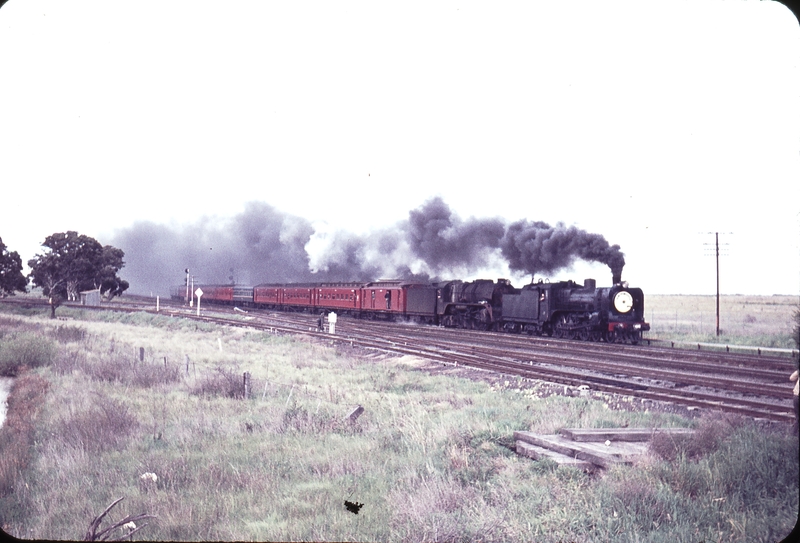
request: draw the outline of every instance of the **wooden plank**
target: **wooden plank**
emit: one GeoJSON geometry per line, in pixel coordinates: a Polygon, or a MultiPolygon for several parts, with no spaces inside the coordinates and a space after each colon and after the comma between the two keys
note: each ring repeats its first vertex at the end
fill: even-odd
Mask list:
{"type": "Polygon", "coordinates": [[[695,430],[684,428],[611,428],[589,429],[566,428],[560,430],[560,434],[574,441],[585,442],[625,441],[630,442],[645,442],[650,440],[655,433],[668,433],[674,435],[687,435],[692,434],[695,430]]]}
{"type": "Polygon", "coordinates": [[[590,469],[595,466],[590,462],[578,459],[568,456],[540,447],[521,441],[516,441],[516,452],[520,455],[537,460],[550,459],[554,461],[560,465],[564,465],[581,469],[590,469]]]}
{"type": "Polygon", "coordinates": [[[584,442],[576,442],[559,435],[537,435],[530,432],[522,432],[518,431],[513,434],[516,440],[557,452],[581,460],[588,461],[605,468],[618,464],[629,464],[638,456],[646,450],[646,444],[635,445],[630,443],[618,443],[607,446],[584,442]]]}

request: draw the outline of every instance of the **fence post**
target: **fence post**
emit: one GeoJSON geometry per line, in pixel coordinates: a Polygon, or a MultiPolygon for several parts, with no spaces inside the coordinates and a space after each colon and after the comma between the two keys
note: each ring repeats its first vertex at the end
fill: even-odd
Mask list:
{"type": "Polygon", "coordinates": [[[142,361],[144,360],[144,349],[145,348],[141,347],[139,349],[139,360],[142,361]]]}
{"type": "Polygon", "coordinates": [[[266,392],[267,391],[267,387],[269,383],[268,379],[267,381],[266,379],[264,389],[262,396],[262,402],[265,398],[266,392]]]}
{"type": "Polygon", "coordinates": [[[288,404],[291,398],[293,390],[295,385],[293,384],[288,397],[287,396],[287,401],[285,405],[285,408],[288,408],[288,404]]]}
{"type": "Polygon", "coordinates": [[[360,405],[358,405],[355,409],[348,414],[348,418],[353,422],[364,412],[364,408],[360,405]]]}
{"type": "Polygon", "coordinates": [[[249,398],[250,394],[251,386],[251,374],[248,372],[244,372],[243,377],[243,398],[245,399],[249,398]]]}

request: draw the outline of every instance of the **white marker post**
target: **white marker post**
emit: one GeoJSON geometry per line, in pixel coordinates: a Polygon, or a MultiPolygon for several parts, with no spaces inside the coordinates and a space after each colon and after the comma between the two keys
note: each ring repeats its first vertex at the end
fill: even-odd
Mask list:
{"type": "Polygon", "coordinates": [[[197,307],[197,315],[199,318],[200,314],[200,301],[201,297],[203,294],[203,292],[201,288],[199,288],[194,291],[194,293],[197,297],[198,302],[197,307]]]}
{"type": "Polygon", "coordinates": [[[330,334],[335,334],[335,327],[337,320],[337,316],[335,312],[331,311],[328,315],[329,331],[330,334]]]}

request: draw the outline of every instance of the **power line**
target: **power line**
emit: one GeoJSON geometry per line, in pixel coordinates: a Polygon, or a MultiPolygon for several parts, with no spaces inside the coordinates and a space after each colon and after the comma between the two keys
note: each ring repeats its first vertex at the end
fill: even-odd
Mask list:
{"type": "MultiPolygon", "coordinates": [[[[707,234],[715,234],[714,253],[716,260],[716,336],[720,336],[720,276],[719,259],[720,253],[719,232],[708,232],[707,234]]],[[[722,235],[733,234],[733,232],[727,232],[722,235]]],[[[711,245],[710,243],[706,243],[703,245],[711,245]]],[[[726,243],[722,246],[730,245],[726,243]]]]}

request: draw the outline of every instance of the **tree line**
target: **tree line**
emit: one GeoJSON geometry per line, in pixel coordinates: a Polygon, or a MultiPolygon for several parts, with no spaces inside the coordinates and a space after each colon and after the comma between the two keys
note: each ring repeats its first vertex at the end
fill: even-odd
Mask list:
{"type": "Polygon", "coordinates": [[[107,300],[120,295],[129,288],[129,283],[118,276],[118,272],[124,265],[124,251],[109,245],[103,245],[90,236],[81,235],[73,230],[48,236],[42,244],[43,250],[27,262],[32,271],[26,277],[22,272],[22,261],[17,251],[9,251],[0,237],[0,297],[12,295],[16,292],[26,292],[29,283],[34,287],[41,287],[44,296],[49,298],[51,309],[51,316],[55,317],[55,309],[62,301],[78,301],[80,292],[99,289],[101,295],[107,300]]]}

